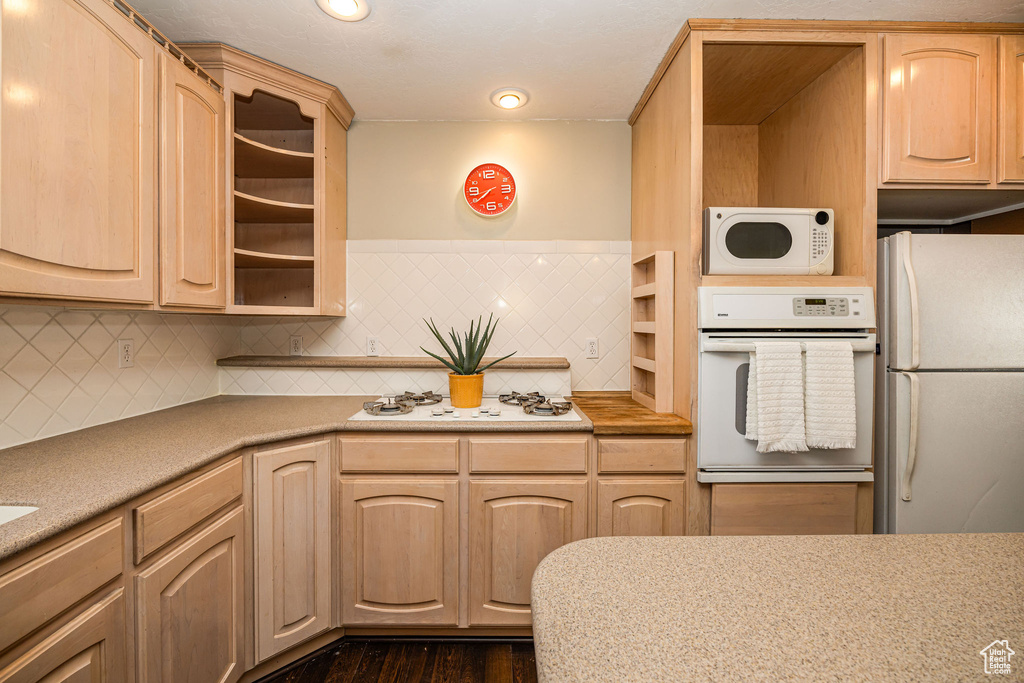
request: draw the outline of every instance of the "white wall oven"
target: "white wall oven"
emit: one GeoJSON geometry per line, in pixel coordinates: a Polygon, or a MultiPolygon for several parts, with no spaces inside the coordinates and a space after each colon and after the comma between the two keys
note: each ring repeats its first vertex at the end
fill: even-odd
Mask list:
{"type": "Polygon", "coordinates": [[[700,343],[697,429],[698,481],[713,483],[750,482],[830,482],[871,481],[874,365],[876,349],[874,305],[871,288],[782,288],[700,287],[699,296],[700,343]],[[811,449],[807,451],[758,453],[755,441],[745,439],[748,372],[755,341],[807,341],[848,340],[853,348],[856,398],[856,447],[848,449],[811,449]]]}

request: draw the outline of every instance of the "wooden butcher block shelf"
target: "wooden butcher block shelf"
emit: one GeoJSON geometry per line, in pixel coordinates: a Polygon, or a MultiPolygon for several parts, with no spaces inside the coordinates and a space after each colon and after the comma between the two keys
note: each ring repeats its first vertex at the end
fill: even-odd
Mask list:
{"type": "Polygon", "coordinates": [[[692,433],[692,424],[689,420],[670,413],[655,413],[632,399],[630,392],[574,392],[571,400],[594,422],[594,435],[688,435],[692,433]]]}

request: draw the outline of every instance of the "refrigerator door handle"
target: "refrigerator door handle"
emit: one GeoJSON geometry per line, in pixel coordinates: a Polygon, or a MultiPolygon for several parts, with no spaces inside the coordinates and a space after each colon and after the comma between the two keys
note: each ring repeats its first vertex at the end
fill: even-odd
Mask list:
{"type": "Polygon", "coordinates": [[[917,457],[917,449],[919,422],[919,395],[920,391],[919,384],[919,379],[915,373],[909,372],[900,372],[907,377],[910,383],[910,413],[909,440],[906,465],[901,484],[901,500],[910,502],[912,498],[911,483],[917,457]]]}
{"type": "Polygon", "coordinates": [[[902,247],[902,260],[908,283],[909,291],[911,327],[911,358],[909,370],[915,370],[919,368],[920,360],[920,330],[918,290],[916,275],[911,259],[911,232],[898,233],[904,243],[902,247]]]}

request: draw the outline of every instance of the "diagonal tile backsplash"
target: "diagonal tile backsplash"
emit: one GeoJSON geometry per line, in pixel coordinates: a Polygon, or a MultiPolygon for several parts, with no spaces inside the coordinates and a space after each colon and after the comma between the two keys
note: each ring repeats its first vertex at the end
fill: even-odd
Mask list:
{"type": "Polygon", "coordinates": [[[348,277],[349,315],[341,319],[167,314],[151,312],[88,311],[34,306],[0,306],[0,448],[221,394],[373,394],[404,389],[444,389],[444,372],[348,371],[217,368],[216,358],[238,354],[286,354],[290,335],[302,335],[306,355],[363,355],[367,336],[379,337],[382,355],[422,355],[419,346],[439,350],[421,320],[431,316],[441,327],[468,327],[469,318],[492,313],[502,318],[489,353],[500,355],[516,350],[520,356],[566,356],[572,373],[493,371],[486,387],[488,392],[537,388],[553,394],[577,390],[628,390],[630,242],[410,241],[369,240],[349,242],[348,277]],[[133,339],[136,359],[132,368],[118,369],[116,340],[133,339]],[[585,359],[584,344],[590,336],[600,340],[600,359],[585,359]]]}
{"type": "Polygon", "coordinates": [[[241,320],[226,317],[167,314],[144,312],[84,311],[49,307],[0,306],[0,448],[218,395],[221,389],[216,359],[237,352],[241,320]],[[117,339],[133,339],[135,352],[134,367],[118,368],[117,339]]]}
{"type": "Polygon", "coordinates": [[[515,351],[522,356],[564,356],[570,361],[572,388],[579,390],[625,390],[629,388],[630,242],[551,241],[547,242],[487,241],[366,240],[349,242],[348,272],[349,316],[343,319],[248,318],[241,330],[242,354],[286,354],[290,335],[302,335],[305,353],[312,355],[364,355],[367,336],[380,338],[382,355],[422,355],[421,346],[439,353],[440,348],[422,322],[429,316],[441,327],[467,328],[471,318],[492,313],[501,319],[488,354],[501,355],[515,351]],[[600,339],[600,359],[585,358],[585,339],[593,337],[600,339]]]}

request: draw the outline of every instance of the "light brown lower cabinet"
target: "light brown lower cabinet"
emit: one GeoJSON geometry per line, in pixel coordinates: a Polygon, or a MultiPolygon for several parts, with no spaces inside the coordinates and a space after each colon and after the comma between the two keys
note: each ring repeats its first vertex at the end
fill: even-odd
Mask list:
{"type": "Polygon", "coordinates": [[[147,568],[139,572],[135,579],[137,631],[137,680],[145,683],[189,681],[213,681],[227,683],[238,680],[243,672],[244,605],[243,580],[243,508],[239,505],[200,532],[182,542],[147,568]]]}
{"type": "Polygon", "coordinates": [[[852,534],[857,532],[857,483],[739,483],[735,484],[716,484],[712,485],[711,535],[791,535],[814,534],[852,534]]]}
{"type": "Polygon", "coordinates": [[[126,619],[124,589],[119,588],[99,599],[9,665],[0,671],[0,683],[35,683],[40,680],[49,683],[75,682],[104,683],[121,683],[127,680],[127,659],[125,647],[126,619]]]}
{"type": "Polygon", "coordinates": [[[661,480],[599,480],[597,487],[598,526],[597,536],[676,536],[685,534],[685,479],[661,480]]]}
{"type": "Polygon", "coordinates": [[[342,565],[343,621],[346,625],[416,625],[455,626],[458,620],[459,547],[458,482],[453,479],[416,478],[385,480],[342,480],[342,565]]]}
{"type": "Polygon", "coordinates": [[[530,592],[533,572],[543,558],[558,547],[587,537],[587,480],[564,481],[542,480],[521,480],[471,481],[469,509],[470,593],[469,620],[472,626],[527,626],[531,625],[530,592]]]}
{"type": "Polygon", "coordinates": [[[254,456],[254,502],[253,519],[254,531],[256,659],[262,661],[330,628],[331,615],[330,536],[330,441],[321,440],[257,452],[254,456]]]}

